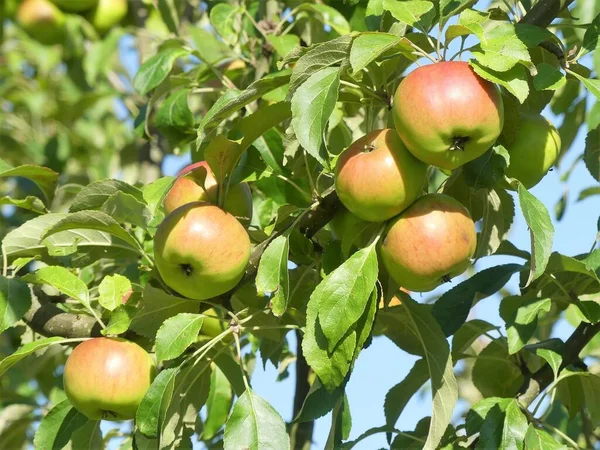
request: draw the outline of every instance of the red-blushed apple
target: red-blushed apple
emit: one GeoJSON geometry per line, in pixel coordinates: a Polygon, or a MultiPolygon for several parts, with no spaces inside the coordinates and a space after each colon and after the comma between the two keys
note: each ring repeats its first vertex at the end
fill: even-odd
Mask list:
{"type": "Polygon", "coordinates": [[[519,128],[513,141],[506,147],[510,156],[510,164],[506,171],[506,175],[519,181],[528,189],[539,183],[557,159],[561,148],[561,139],[557,130],[546,118],[539,114],[531,114],[521,113],[519,120],[519,128]]]}
{"type": "Polygon", "coordinates": [[[17,13],[17,22],[23,30],[33,38],[43,44],[50,45],[59,43],[64,40],[66,19],[64,14],[54,4],[47,0],[24,0],[19,6],[17,13]]]}
{"type": "Polygon", "coordinates": [[[216,206],[201,202],[193,202],[180,207],[168,215],[158,228],[154,240],[154,253],[156,266],[165,283],[171,288],[180,294],[191,299],[203,300],[215,297],[232,289],[241,279],[249,260],[251,247],[249,236],[245,229],[235,217],[216,206]]]}
{"type": "Polygon", "coordinates": [[[410,205],[421,193],[426,180],[427,166],[416,158],[407,150],[394,129],[384,129],[371,132],[356,141],[341,154],[336,164],[335,183],[336,191],[341,201],[348,210],[361,219],[372,222],[382,222],[398,214],[410,205]]]}
{"type": "Polygon", "coordinates": [[[425,163],[445,169],[452,170],[482,155],[492,146],[502,131],[504,120],[504,110],[502,98],[498,89],[495,85],[478,76],[466,62],[451,61],[432,64],[417,68],[402,80],[395,94],[392,108],[395,126],[402,140],[412,154],[425,163]]]}
{"type": "Polygon", "coordinates": [[[69,12],[81,12],[89,10],[97,4],[98,0],[52,0],[61,10],[69,12]]]}
{"type": "MultiPolygon", "coordinates": [[[[172,187],[165,198],[164,203],[166,213],[169,214],[177,208],[191,202],[199,201],[203,201],[216,204],[217,200],[217,182],[212,171],[207,162],[203,161],[186,166],[179,174],[187,174],[177,180],[172,187]]],[[[252,216],[252,196],[248,183],[230,184],[227,193],[223,208],[237,218],[240,222],[246,226],[250,223],[252,216]]]]}
{"type": "Polygon", "coordinates": [[[471,264],[470,260],[475,251],[477,237],[474,223],[465,207],[452,197],[442,194],[429,194],[420,198],[401,214],[389,223],[385,237],[380,248],[380,255],[385,268],[396,283],[409,291],[420,292],[428,292],[450,279],[463,273],[471,264]]]}
{"type": "Polygon", "coordinates": [[[101,34],[105,33],[124,19],[127,14],[128,8],[128,0],[98,0],[97,5],[85,16],[88,20],[96,29],[101,34]]]}
{"type": "Polygon", "coordinates": [[[65,392],[71,404],[80,412],[92,420],[127,420],[135,418],[136,411],[152,382],[156,373],[156,365],[151,356],[137,344],[120,338],[108,338],[102,337],[84,341],[73,350],[65,365],[63,379],[65,392]]]}

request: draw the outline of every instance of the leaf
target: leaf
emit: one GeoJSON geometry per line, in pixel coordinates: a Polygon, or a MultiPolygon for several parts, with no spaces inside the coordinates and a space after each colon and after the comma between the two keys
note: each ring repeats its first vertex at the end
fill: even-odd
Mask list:
{"type": "Polygon", "coordinates": [[[163,370],[158,374],[138,407],[135,420],[139,431],[147,437],[158,437],[160,433],[167,409],[171,401],[174,389],[175,378],[177,371],[176,367],[163,370]]]}
{"type": "Polygon", "coordinates": [[[401,38],[393,34],[385,33],[362,33],[353,40],[349,58],[354,74],[356,74],[378,58],[382,54],[391,49],[401,42],[401,38]]]}
{"type": "Polygon", "coordinates": [[[4,161],[0,159],[0,178],[11,177],[22,177],[32,181],[41,191],[47,205],[52,201],[58,180],[59,174],[48,168],[34,165],[23,165],[16,167],[12,167],[4,161]]]}
{"type": "Polygon", "coordinates": [[[67,269],[59,266],[47,266],[39,269],[35,272],[28,274],[22,278],[25,282],[37,284],[47,284],[53,286],[62,293],[76,300],[83,305],[89,308],[90,304],[89,297],[89,293],[85,282],[83,281],[67,269]]]}
{"type": "Polygon", "coordinates": [[[504,173],[509,164],[510,158],[508,151],[501,145],[497,145],[479,157],[463,166],[463,172],[466,183],[474,190],[484,188],[489,190],[495,187],[498,182],[504,177],[504,173]]]}
{"type": "Polygon", "coordinates": [[[61,342],[66,339],[62,337],[52,337],[41,339],[25,344],[20,347],[13,353],[7,356],[0,361],[0,376],[4,375],[4,373],[21,360],[39,350],[44,349],[53,344],[61,342]]]}
{"type": "Polygon", "coordinates": [[[592,79],[586,78],[571,70],[567,71],[581,81],[589,92],[596,97],[596,99],[600,100],[600,79],[592,79]]]}
{"type": "Polygon", "coordinates": [[[322,4],[305,3],[301,5],[302,9],[309,9],[318,13],[318,17],[320,18],[324,25],[329,26],[339,34],[344,35],[351,32],[350,26],[345,17],[333,7],[322,4]]]}
{"type": "Polygon", "coordinates": [[[302,407],[293,421],[295,423],[299,423],[313,421],[324,416],[333,410],[338,401],[341,399],[344,394],[344,386],[341,386],[330,392],[324,387],[318,379],[316,379],[311,386],[309,391],[304,400],[302,407]]]}
{"type": "Polygon", "coordinates": [[[459,284],[442,295],[436,302],[433,307],[432,313],[440,325],[445,335],[448,336],[454,334],[465,321],[471,308],[475,302],[487,297],[499,291],[515,273],[523,270],[523,266],[518,264],[507,264],[489,268],[478,272],[469,279],[459,284]]]}
{"type": "Polygon", "coordinates": [[[272,45],[275,50],[281,58],[285,58],[292,50],[300,45],[300,39],[297,35],[289,34],[278,36],[272,34],[268,34],[266,40],[267,38],[268,43],[272,45]]]}
{"type": "Polygon", "coordinates": [[[204,152],[205,158],[219,183],[223,183],[226,177],[232,173],[244,150],[239,143],[231,140],[222,135],[218,135],[209,143],[204,152]]]}
{"type": "Polygon", "coordinates": [[[0,274],[0,334],[20,321],[31,306],[32,301],[31,297],[32,295],[30,290],[26,283],[20,279],[16,278],[6,278],[0,274]]]}
{"type": "MultiPolygon", "coordinates": [[[[508,216],[503,208],[502,200],[496,191],[493,189],[487,192],[487,200],[484,204],[483,219],[480,233],[478,239],[475,255],[476,259],[494,254],[499,247],[504,237],[508,231],[505,221],[508,216]]],[[[512,202],[512,197],[506,196],[504,201],[512,202]]],[[[508,209],[514,213],[514,206],[511,202],[512,209],[508,209]]]]}
{"type": "Polygon", "coordinates": [[[162,177],[151,183],[144,186],[142,191],[143,193],[143,198],[147,204],[150,211],[153,217],[156,216],[163,203],[164,198],[172,186],[176,179],[175,177],[162,177]]]}
{"type": "Polygon", "coordinates": [[[117,223],[113,218],[100,211],[82,211],[73,213],[67,215],[50,227],[43,233],[42,238],[43,240],[59,232],[77,229],[89,229],[108,233],[122,240],[143,254],[140,245],[134,237],[117,223]]]}
{"type": "Polygon", "coordinates": [[[600,125],[594,129],[588,132],[586,139],[586,143],[583,158],[587,169],[594,179],[600,182],[600,125]]]}
{"type": "Polygon", "coordinates": [[[16,207],[32,211],[38,214],[43,214],[47,212],[46,208],[43,202],[38,198],[34,196],[28,196],[23,199],[14,199],[5,195],[4,197],[0,197],[0,207],[3,205],[12,205],[16,207]]]}
{"type": "Polygon", "coordinates": [[[291,99],[294,95],[297,89],[307,81],[314,74],[326,68],[340,64],[348,57],[352,42],[352,35],[345,35],[338,38],[319,44],[313,46],[302,56],[297,61],[290,79],[290,84],[287,99],[291,99]]]}
{"type": "Polygon", "coordinates": [[[101,207],[101,211],[111,217],[116,221],[120,223],[130,223],[145,229],[147,229],[149,223],[152,217],[144,202],[140,201],[133,196],[122,192],[117,192],[110,197],[101,207]]]}
{"type": "Polygon", "coordinates": [[[449,18],[457,14],[466,8],[476,3],[476,0],[441,0],[439,3],[440,18],[439,22],[441,27],[443,28],[449,18]]]}
{"type": "Polygon", "coordinates": [[[77,194],[73,200],[69,208],[69,212],[77,212],[85,210],[99,210],[111,197],[120,192],[131,195],[140,202],[145,203],[142,192],[137,188],[119,180],[113,180],[112,179],[94,182],[82,188],[77,194]]]}
{"type": "Polygon", "coordinates": [[[549,312],[552,304],[550,298],[538,298],[526,295],[524,296],[508,296],[503,299],[500,306],[500,315],[506,324],[508,343],[508,350],[509,354],[513,354],[521,350],[534,335],[537,327],[537,316],[542,312],[549,312]]]}
{"type": "Polygon", "coordinates": [[[566,78],[559,68],[547,63],[540,63],[537,67],[537,73],[533,80],[533,84],[536,90],[540,91],[545,90],[556,90],[564,86],[566,82],[566,78]]]}
{"type": "Polygon", "coordinates": [[[529,91],[528,76],[525,68],[519,64],[503,72],[497,71],[487,67],[473,60],[468,63],[478,75],[485,79],[498,84],[504,87],[523,104],[529,95],[529,91]]]}
{"type": "Polygon", "coordinates": [[[276,410],[265,400],[250,390],[246,390],[236,402],[230,417],[226,424],[224,438],[224,450],[233,450],[243,449],[251,450],[274,449],[281,450],[290,449],[289,437],[286,431],[285,423],[276,410]]]}
{"type": "Polygon", "coordinates": [[[182,3],[175,0],[158,0],[155,4],[164,24],[167,26],[168,30],[177,35],[179,35],[179,28],[180,24],[179,15],[179,11],[177,10],[177,6],[182,3]]]}
{"type": "Polygon", "coordinates": [[[204,440],[212,439],[225,424],[232,404],[233,397],[232,389],[226,377],[218,366],[213,367],[210,383],[210,389],[207,401],[207,412],[203,430],[201,437],[204,440]]]}
{"type": "Polygon", "coordinates": [[[418,28],[422,31],[427,31],[431,26],[435,13],[434,4],[428,1],[418,0],[409,0],[405,1],[393,0],[383,0],[383,8],[388,11],[397,20],[407,25],[418,28]]]}
{"type": "Polygon", "coordinates": [[[541,449],[548,450],[567,450],[568,447],[560,444],[548,433],[542,429],[536,428],[534,424],[529,424],[524,442],[524,450],[537,450],[541,449]]]}
{"type": "Polygon", "coordinates": [[[234,22],[239,11],[237,7],[224,3],[218,3],[210,10],[210,23],[227,44],[232,45],[237,41],[237,34],[234,26],[234,22]]]}
{"type": "Polygon", "coordinates": [[[118,44],[124,33],[123,28],[113,28],[104,39],[94,42],[90,42],[91,46],[84,55],[83,64],[86,82],[91,86],[96,85],[100,75],[106,75],[110,70],[110,64],[106,64],[117,54],[118,44]]]}
{"type": "Polygon", "coordinates": [[[507,23],[503,23],[486,31],[480,45],[483,52],[473,51],[473,54],[480,64],[493,70],[499,72],[505,72],[509,70],[519,63],[529,63],[528,66],[533,66],[527,45],[519,38],[516,32],[515,25],[507,23]]]}
{"type": "Polygon", "coordinates": [[[472,34],[476,35],[480,39],[482,39],[484,35],[484,31],[483,24],[489,19],[489,13],[486,13],[467,9],[460,14],[457,24],[448,26],[445,35],[445,42],[448,46],[450,42],[457,37],[472,34]]]}
{"type": "Polygon", "coordinates": [[[420,359],[415,362],[413,367],[402,381],[391,388],[385,396],[384,407],[386,422],[387,426],[394,426],[410,400],[429,379],[429,373],[426,359],[420,359]]]}
{"type": "Polygon", "coordinates": [[[65,400],[54,406],[42,419],[33,439],[33,444],[36,449],[43,450],[58,450],[63,448],[70,440],[72,433],[84,425],[88,422],[88,418],[84,415],[80,413],[70,404],[68,400],[65,400]]]}
{"type": "Polygon", "coordinates": [[[452,357],[455,362],[465,356],[464,352],[470,348],[474,341],[487,332],[496,329],[496,327],[488,322],[478,319],[474,319],[464,323],[454,334],[452,341],[452,357]]]}
{"type": "Polygon", "coordinates": [[[159,128],[166,127],[193,128],[194,123],[194,118],[188,106],[188,96],[191,91],[188,89],[182,89],[173,93],[167,97],[158,110],[156,114],[156,124],[159,128]]]}
{"type": "Polygon", "coordinates": [[[326,125],[337,101],[340,78],[339,68],[329,67],[311,75],[297,90],[291,100],[292,108],[292,127],[300,144],[305,150],[325,167],[330,166],[321,152],[321,146],[326,125]]]}
{"type": "Polygon", "coordinates": [[[491,408],[487,414],[481,426],[479,448],[487,450],[506,449],[522,449],[524,440],[528,426],[528,422],[517,401],[512,399],[503,411],[498,404],[491,408]]]}
{"type": "Polygon", "coordinates": [[[98,297],[99,302],[102,306],[110,311],[114,310],[122,304],[124,296],[132,291],[132,286],[129,279],[121,275],[116,274],[114,275],[109,275],[104,277],[98,288],[99,298],[98,297]]]}
{"type": "Polygon", "coordinates": [[[377,279],[378,269],[376,246],[374,244],[360,250],[353,255],[334,271],[327,276],[316,288],[311,296],[310,301],[318,304],[317,318],[322,331],[328,342],[328,349],[331,353],[339,342],[361,317],[366,309],[377,279]]]}
{"type": "MultiPolygon", "coordinates": [[[[587,28],[583,38],[582,46],[576,58],[579,59],[586,54],[592,52],[597,51],[600,45],[598,38],[600,34],[600,14],[598,14],[590,24],[587,28]]],[[[598,10],[596,7],[596,11],[598,10]]]]}
{"type": "Polygon", "coordinates": [[[103,443],[102,436],[102,431],[100,427],[100,421],[96,421],[88,420],[85,424],[73,432],[70,440],[72,444],[73,449],[77,448],[77,450],[96,450],[102,447],[103,443]]]}
{"type": "Polygon", "coordinates": [[[191,344],[195,342],[203,323],[203,316],[199,314],[181,313],[166,320],[159,329],[156,336],[156,356],[158,361],[168,360],[176,358],[182,354],[191,344]]]}
{"type": "Polygon", "coordinates": [[[199,303],[178,297],[172,296],[159,289],[153,287],[149,284],[146,284],[139,306],[140,309],[133,319],[131,326],[133,331],[149,338],[154,339],[159,329],[164,321],[178,314],[185,313],[197,313],[199,309],[199,303]]]}
{"type": "Polygon", "coordinates": [[[490,397],[481,400],[474,404],[468,412],[466,416],[465,427],[468,437],[480,432],[482,426],[488,414],[496,405],[501,411],[505,411],[512,399],[508,398],[490,397]]]}
{"type": "Polygon", "coordinates": [[[144,95],[156,87],[164,81],[171,71],[177,59],[190,53],[187,49],[179,47],[169,47],[164,49],[144,62],[139,69],[134,78],[133,85],[137,92],[144,95]]]}
{"type": "Polygon", "coordinates": [[[554,230],[549,213],[543,204],[526,189],[523,185],[519,183],[518,192],[521,209],[530,231],[531,241],[531,265],[529,277],[525,285],[528,285],[543,274],[548,263],[552,249],[552,245],[554,230]]]}
{"type": "Polygon", "coordinates": [[[515,395],[524,380],[519,366],[511,358],[508,352],[506,339],[502,338],[490,342],[478,355],[473,366],[472,373],[472,379],[475,386],[481,393],[485,397],[511,397],[515,395]]]}
{"type": "Polygon", "coordinates": [[[106,329],[102,330],[102,334],[106,336],[109,335],[116,335],[121,334],[128,330],[133,319],[137,312],[137,307],[128,305],[121,305],[112,311],[106,329]]]}
{"type": "Polygon", "coordinates": [[[280,317],[284,314],[288,306],[289,294],[289,275],[288,268],[289,246],[288,236],[282,235],[274,239],[267,247],[261,257],[255,282],[258,295],[273,294],[270,301],[271,308],[275,316],[280,317]]]}
{"type": "Polygon", "coordinates": [[[455,405],[458,398],[458,386],[453,371],[453,364],[448,343],[441,329],[428,308],[415,302],[408,295],[402,294],[402,304],[409,312],[415,328],[419,333],[421,341],[425,354],[431,382],[433,405],[430,427],[424,449],[436,449],[450,423],[455,405]]]}
{"type": "Polygon", "coordinates": [[[564,342],[559,339],[555,338],[525,346],[526,350],[533,352],[544,359],[550,366],[554,374],[554,379],[558,378],[560,368],[563,360],[564,346],[564,342]]]}

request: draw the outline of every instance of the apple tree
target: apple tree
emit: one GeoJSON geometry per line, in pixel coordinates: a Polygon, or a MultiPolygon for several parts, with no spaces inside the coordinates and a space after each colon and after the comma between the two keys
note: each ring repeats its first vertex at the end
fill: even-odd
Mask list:
{"type": "Polygon", "coordinates": [[[555,225],[569,216],[574,199],[597,205],[600,186],[600,6],[595,0],[227,0],[7,0],[0,3],[0,449],[166,449],[195,448],[253,449],[368,448],[374,435],[389,448],[593,449],[600,445],[600,247],[600,210],[590,207],[580,220],[594,227],[583,252],[553,252],[556,242],[573,238],[555,231],[555,225]],[[387,339],[415,361],[381,400],[382,423],[370,429],[356,420],[346,390],[363,349],[387,339]],[[280,381],[293,376],[295,389],[288,394],[292,411],[278,411],[252,387],[259,365],[277,367],[280,381]],[[411,398],[424,391],[430,414],[408,430],[397,426],[411,398]],[[328,414],[332,421],[327,438],[315,443],[315,421],[328,414]],[[539,193],[552,188],[562,192],[557,204],[548,204],[539,193]],[[573,192],[574,176],[585,180],[586,188],[573,192]]]}

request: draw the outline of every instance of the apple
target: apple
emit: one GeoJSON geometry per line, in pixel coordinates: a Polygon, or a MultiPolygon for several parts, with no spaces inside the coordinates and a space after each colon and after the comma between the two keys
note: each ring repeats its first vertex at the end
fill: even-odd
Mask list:
{"type": "Polygon", "coordinates": [[[469,266],[476,247],[476,229],[468,211],[462,204],[453,198],[444,194],[429,194],[420,198],[389,224],[383,241],[380,248],[380,255],[384,266],[394,281],[408,291],[427,292],[463,273],[469,266]]]}
{"type": "Polygon", "coordinates": [[[89,10],[95,6],[98,2],[98,0],[52,0],[61,10],[69,12],[81,12],[89,10]]]}
{"type": "Polygon", "coordinates": [[[371,132],[359,139],[342,152],[337,162],[335,172],[335,187],[340,200],[347,209],[362,220],[374,222],[382,222],[398,214],[410,205],[421,193],[426,180],[427,166],[416,158],[407,150],[394,129],[384,129],[371,132]]]}
{"type": "Polygon", "coordinates": [[[92,420],[127,420],[135,418],[136,410],[149,388],[156,373],[156,365],[151,356],[137,344],[120,338],[108,338],[102,337],[84,341],[73,350],[65,365],[63,377],[64,389],[71,404],[80,412],[92,420]]]}
{"type": "Polygon", "coordinates": [[[510,164],[505,173],[509,177],[517,179],[528,189],[538,184],[555,162],[560,152],[561,146],[561,139],[557,130],[546,118],[539,114],[520,113],[520,125],[513,141],[506,147],[510,156],[510,164]]]}
{"type": "MultiPolygon", "coordinates": [[[[165,198],[164,203],[165,210],[167,214],[172,212],[179,207],[191,202],[200,201],[210,202],[216,205],[217,199],[217,181],[207,162],[204,161],[192,164],[180,171],[179,175],[186,174],[175,182],[165,198]]],[[[249,187],[247,183],[229,185],[224,205],[224,209],[235,217],[247,227],[252,219],[252,195],[249,187]]]]}
{"type": "Polygon", "coordinates": [[[249,260],[251,246],[248,234],[243,226],[230,214],[216,206],[201,202],[193,202],[180,207],[168,215],[158,228],[154,240],[154,253],[156,266],[165,283],[171,288],[180,294],[191,299],[200,300],[212,298],[231,290],[242,278],[249,260]]]}
{"type": "Polygon", "coordinates": [[[98,0],[97,6],[88,13],[86,15],[87,20],[95,27],[98,32],[102,34],[108,31],[123,20],[127,14],[128,8],[127,0],[98,0]]]}
{"type": "Polygon", "coordinates": [[[393,113],[395,127],[407,148],[421,161],[448,170],[452,170],[482,155],[492,146],[502,131],[504,120],[504,110],[502,98],[499,91],[495,85],[478,76],[466,62],[449,61],[436,63],[417,68],[402,80],[394,96],[393,113]]]}
{"type": "Polygon", "coordinates": [[[47,0],[24,0],[20,5],[17,11],[17,22],[23,30],[33,38],[43,44],[50,45],[59,43],[63,41],[65,34],[65,25],[66,21],[65,16],[54,4],[47,0]]]}

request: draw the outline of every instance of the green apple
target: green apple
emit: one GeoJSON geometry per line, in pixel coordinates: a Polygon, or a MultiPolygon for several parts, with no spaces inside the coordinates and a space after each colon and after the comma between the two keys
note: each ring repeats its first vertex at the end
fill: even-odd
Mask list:
{"type": "MultiPolygon", "coordinates": [[[[186,166],[179,174],[187,174],[178,179],[170,190],[165,198],[164,203],[165,211],[169,214],[177,208],[191,202],[200,201],[209,202],[215,204],[217,200],[217,181],[207,162],[203,161],[186,166]]],[[[252,195],[249,187],[247,183],[229,185],[226,198],[223,206],[225,210],[234,216],[244,225],[248,226],[252,217],[252,195]]]]}
{"type": "Polygon", "coordinates": [[[154,253],[156,266],[165,283],[180,294],[191,299],[200,300],[212,298],[231,290],[242,278],[249,260],[251,247],[249,236],[244,227],[230,214],[216,206],[201,202],[195,202],[181,206],[167,216],[158,228],[154,240],[154,253]]]}
{"type": "Polygon", "coordinates": [[[429,194],[420,198],[401,214],[389,223],[385,237],[380,248],[380,255],[385,268],[396,283],[408,291],[421,292],[428,292],[454,277],[463,273],[471,264],[470,260],[475,253],[477,237],[474,223],[465,207],[452,197],[442,194],[429,194]]]}
{"type": "Polygon", "coordinates": [[[452,170],[482,155],[492,146],[502,131],[504,120],[504,110],[502,98],[499,91],[495,85],[478,76],[466,62],[451,61],[437,63],[419,67],[402,80],[394,96],[393,113],[395,127],[407,148],[421,161],[448,170],[452,170]]]}
{"type": "Polygon", "coordinates": [[[85,15],[88,20],[96,29],[101,34],[105,33],[118,24],[127,16],[128,6],[127,0],[98,0],[97,6],[85,15]]]}
{"type": "Polygon", "coordinates": [[[151,356],[137,344],[118,338],[106,338],[102,337],[84,341],[73,350],[65,365],[63,379],[65,392],[72,405],[80,412],[92,420],[127,420],[135,418],[136,411],[152,382],[156,373],[155,363],[151,356]]]}
{"type": "Polygon", "coordinates": [[[47,0],[24,0],[19,6],[17,13],[17,22],[24,31],[42,44],[50,45],[60,43],[64,40],[66,19],[64,14],[53,4],[47,0]]]}
{"type": "Polygon", "coordinates": [[[61,10],[69,12],[81,12],[89,10],[97,4],[98,0],[52,0],[61,10]]]}
{"type": "Polygon", "coordinates": [[[361,219],[372,222],[382,222],[398,214],[410,205],[421,193],[426,180],[427,166],[412,155],[405,147],[394,129],[384,129],[371,132],[356,141],[341,154],[337,162],[335,173],[335,187],[340,200],[348,210],[361,219]]]}
{"type": "Polygon", "coordinates": [[[560,152],[561,146],[561,139],[557,130],[546,118],[539,114],[531,114],[521,113],[518,131],[513,141],[506,147],[510,155],[510,164],[506,172],[507,176],[517,179],[528,189],[538,184],[555,162],[560,152]]]}

